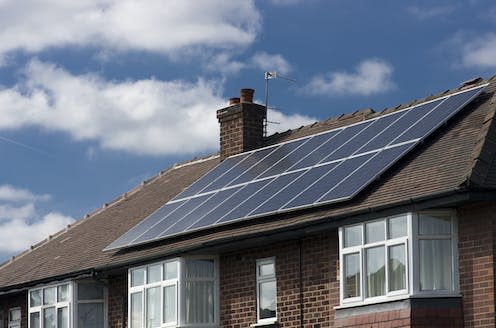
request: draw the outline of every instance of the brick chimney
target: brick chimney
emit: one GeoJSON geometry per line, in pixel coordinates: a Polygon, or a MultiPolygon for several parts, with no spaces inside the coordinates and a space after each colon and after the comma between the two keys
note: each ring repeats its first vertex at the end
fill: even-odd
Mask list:
{"type": "Polygon", "coordinates": [[[266,114],[266,110],[265,106],[253,103],[254,89],[240,89],[240,98],[229,98],[229,107],[224,108],[217,111],[217,117],[220,124],[220,154],[221,160],[233,155],[258,148],[262,146],[262,142],[264,127],[264,121],[266,114]]]}

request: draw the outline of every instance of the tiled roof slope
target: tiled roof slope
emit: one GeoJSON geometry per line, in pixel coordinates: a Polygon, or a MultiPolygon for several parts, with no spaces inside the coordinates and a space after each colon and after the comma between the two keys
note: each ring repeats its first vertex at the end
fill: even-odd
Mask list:
{"type": "MultiPolygon", "coordinates": [[[[214,243],[275,231],[333,219],[373,208],[379,208],[449,191],[462,186],[481,188],[496,188],[496,168],[493,162],[496,149],[496,130],[494,126],[496,77],[486,81],[476,81],[477,84],[491,82],[485,91],[450,122],[389,170],[386,174],[367,188],[351,201],[278,216],[270,219],[262,218],[164,241],[140,248],[114,252],[102,252],[103,248],[136,224],[217,164],[220,160],[217,156],[195,161],[168,169],[141,186],[126,193],[120,198],[61,232],[20,255],[0,268],[0,291],[55,277],[118,266],[206,246],[214,243]]],[[[369,110],[365,110],[319,122],[297,129],[274,135],[266,140],[267,144],[277,143],[345,125],[403,108],[434,98],[433,96],[378,113],[369,110]]]]}

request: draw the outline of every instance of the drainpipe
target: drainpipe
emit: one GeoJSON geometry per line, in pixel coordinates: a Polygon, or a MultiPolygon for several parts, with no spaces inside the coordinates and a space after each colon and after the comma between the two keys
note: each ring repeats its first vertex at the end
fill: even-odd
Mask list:
{"type": "Polygon", "coordinates": [[[303,328],[304,320],[304,312],[303,305],[304,307],[303,294],[303,290],[302,261],[302,242],[300,238],[298,241],[299,255],[298,260],[299,280],[299,293],[300,321],[300,327],[303,328]]]}

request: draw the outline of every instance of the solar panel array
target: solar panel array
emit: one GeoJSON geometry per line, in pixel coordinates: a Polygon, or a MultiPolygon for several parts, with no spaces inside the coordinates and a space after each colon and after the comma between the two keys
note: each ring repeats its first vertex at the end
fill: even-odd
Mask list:
{"type": "Polygon", "coordinates": [[[225,160],[174,198],[108,246],[105,250],[133,246],[177,235],[241,220],[351,199],[438,127],[456,113],[481,92],[484,86],[474,88],[355,124],[230,157],[225,160]]]}

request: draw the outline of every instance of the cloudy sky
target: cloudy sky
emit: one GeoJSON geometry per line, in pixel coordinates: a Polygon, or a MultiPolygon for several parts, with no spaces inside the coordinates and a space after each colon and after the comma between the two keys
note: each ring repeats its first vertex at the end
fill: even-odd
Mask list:
{"type": "Polygon", "coordinates": [[[342,113],[370,107],[379,110],[447,89],[475,76],[490,77],[496,73],[496,4],[492,1],[382,1],[284,0],[248,1],[205,0],[199,1],[131,0],[0,0],[0,232],[0,262],[41,240],[174,163],[215,152],[218,146],[218,129],[215,112],[244,87],[255,88],[257,101],[264,101],[264,71],[271,70],[297,81],[291,82],[280,79],[270,81],[269,119],[271,132],[285,130],[342,113]]]}

